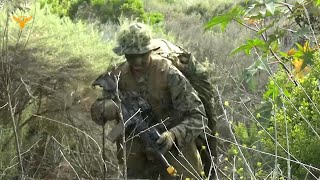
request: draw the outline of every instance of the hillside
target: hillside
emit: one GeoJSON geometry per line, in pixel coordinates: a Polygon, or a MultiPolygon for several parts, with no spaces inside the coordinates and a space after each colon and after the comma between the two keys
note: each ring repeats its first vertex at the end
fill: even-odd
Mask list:
{"type": "MultiPolygon", "coordinates": [[[[215,90],[215,105],[218,133],[206,135],[216,137],[218,141],[218,163],[214,165],[216,179],[316,179],[320,177],[319,108],[320,35],[319,0],[291,1],[220,1],[206,0],[202,1],[190,0],[111,0],[40,0],[35,2],[31,1],[3,1],[0,16],[0,65],[0,179],[99,179],[122,178],[123,168],[117,161],[116,145],[103,138],[103,128],[91,120],[90,109],[95,99],[101,95],[101,90],[92,88],[91,83],[110,66],[126,60],[121,56],[117,56],[112,50],[116,45],[115,38],[121,25],[135,21],[143,22],[150,25],[154,32],[153,37],[168,39],[192,53],[199,62],[206,67],[215,90]],[[22,25],[18,19],[24,17],[30,20],[22,25]]],[[[114,122],[108,122],[105,126],[105,134],[115,126],[114,122]]]]}

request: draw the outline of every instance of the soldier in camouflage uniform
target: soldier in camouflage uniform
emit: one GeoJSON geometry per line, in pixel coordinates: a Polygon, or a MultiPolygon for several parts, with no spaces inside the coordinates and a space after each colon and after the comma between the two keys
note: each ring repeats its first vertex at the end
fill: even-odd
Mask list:
{"type": "MultiPolygon", "coordinates": [[[[124,55],[127,61],[118,66],[111,69],[111,75],[120,75],[119,84],[119,90],[128,92],[131,91],[137,93],[148,102],[151,107],[153,114],[153,118],[148,122],[150,126],[158,124],[156,127],[161,134],[157,142],[161,148],[160,150],[165,156],[171,165],[175,167],[179,175],[183,175],[183,178],[188,178],[192,179],[201,178],[203,168],[200,156],[195,143],[195,139],[203,132],[208,123],[205,114],[204,107],[197,93],[182,73],[173,65],[171,61],[152,52],[160,47],[151,37],[150,30],[146,25],[139,23],[134,23],[120,30],[117,40],[119,46],[114,48],[114,52],[119,55],[124,55]],[[170,156],[169,150],[172,154],[170,156]]],[[[159,163],[145,147],[139,138],[134,138],[126,143],[127,157],[128,178],[151,179],[157,179],[160,174],[161,179],[175,179],[168,175],[161,163],[159,163]]]]}

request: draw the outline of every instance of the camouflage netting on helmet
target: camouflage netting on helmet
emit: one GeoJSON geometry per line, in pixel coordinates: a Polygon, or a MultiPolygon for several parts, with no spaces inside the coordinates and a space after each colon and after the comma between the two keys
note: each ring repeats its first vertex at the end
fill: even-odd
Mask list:
{"type": "Polygon", "coordinates": [[[155,44],[151,43],[152,36],[151,35],[151,31],[150,27],[144,24],[140,23],[133,23],[129,25],[123,24],[125,25],[122,25],[121,29],[118,35],[117,36],[117,40],[116,38],[118,45],[119,46],[113,49],[115,53],[119,55],[128,54],[142,54],[154,49],[158,48],[155,44]]]}

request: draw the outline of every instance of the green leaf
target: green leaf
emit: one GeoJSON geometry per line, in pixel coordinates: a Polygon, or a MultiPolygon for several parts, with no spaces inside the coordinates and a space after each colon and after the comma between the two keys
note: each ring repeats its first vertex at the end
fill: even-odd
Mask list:
{"type": "Polygon", "coordinates": [[[278,88],[276,85],[275,81],[271,80],[268,85],[267,90],[263,96],[265,100],[268,100],[269,98],[274,99],[274,97],[278,96],[279,93],[278,88]]]}
{"type": "Polygon", "coordinates": [[[255,38],[255,39],[248,40],[248,44],[251,44],[249,45],[260,47],[265,45],[265,42],[263,40],[255,38]]]}
{"type": "Polygon", "coordinates": [[[242,75],[242,79],[248,86],[251,91],[254,91],[255,90],[257,85],[257,81],[255,77],[256,72],[257,74],[257,69],[252,66],[251,66],[247,68],[243,71],[242,75]]]}
{"type": "Polygon", "coordinates": [[[282,87],[283,92],[286,97],[290,97],[291,93],[286,89],[288,88],[282,87]]]}
{"type": "Polygon", "coordinates": [[[303,47],[298,43],[296,43],[297,46],[300,51],[303,51],[303,47]]]}
{"type": "Polygon", "coordinates": [[[268,49],[275,41],[276,43],[279,38],[279,35],[277,34],[272,34],[268,36],[268,42],[267,40],[265,48],[267,48],[268,49]]]}
{"type": "Polygon", "coordinates": [[[257,32],[257,35],[260,35],[265,32],[265,31],[269,28],[265,27],[263,28],[257,32]]]}
{"type": "Polygon", "coordinates": [[[254,47],[262,47],[264,49],[266,45],[266,44],[263,40],[255,38],[256,39],[249,39],[246,44],[243,45],[237,48],[230,53],[233,54],[241,51],[243,51],[248,55],[252,54],[251,53],[251,49],[254,47]]]}
{"type": "Polygon", "coordinates": [[[250,55],[251,49],[252,47],[248,45],[243,45],[239,47],[232,51],[231,54],[233,54],[237,53],[241,51],[244,51],[246,55],[250,55]]]}
{"type": "Polygon", "coordinates": [[[241,76],[243,81],[248,84],[250,90],[253,91],[256,89],[257,85],[257,79],[256,74],[262,70],[262,71],[266,71],[266,65],[264,61],[260,59],[258,59],[251,65],[243,71],[242,76],[241,76]]]}
{"type": "Polygon", "coordinates": [[[316,51],[314,50],[312,51],[304,52],[304,53],[302,57],[302,58],[304,61],[301,67],[301,69],[304,69],[307,65],[311,65],[313,64],[313,60],[314,54],[316,51]]]}
{"type": "Polygon", "coordinates": [[[269,119],[271,118],[272,104],[270,101],[262,101],[260,107],[258,105],[258,109],[255,112],[255,114],[259,114],[260,116],[261,117],[257,117],[257,120],[263,124],[266,124],[264,125],[268,126],[270,122],[269,119]]]}
{"type": "Polygon", "coordinates": [[[268,11],[273,15],[274,15],[275,10],[275,6],[273,2],[272,2],[265,4],[268,11]]]}
{"type": "Polygon", "coordinates": [[[296,58],[301,58],[304,54],[302,51],[298,51],[292,56],[296,58]]]}
{"type": "Polygon", "coordinates": [[[272,23],[263,28],[257,32],[257,35],[260,35],[269,29],[273,27],[274,27],[275,21],[275,19],[272,23]]]}
{"type": "Polygon", "coordinates": [[[280,57],[288,58],[289,57],[287,53],[285,52],[280,51],[279,54],[282,56],[280,57]]]}
{"type": "Polygon", "coordinates": [[[220,24],[221,25],[221,29],[224,31],[226,27],[231,21],[235,19],[239,19],[239,16],[243,15],[244,12],[242,7],[235,7],[227,13],[225,14],[213,17],[205,26],[204,28],[207,30],[207,29],[211,28],[216,25],[220,24]]]}
{"type": "Polygon", "coordinates": [[[264,10],[260,10],[259,13],[261,17],[266,17],[267,12],[264,8],[264,10]]]}
{"type": "Polygon", "coordinates": [[[232,21],[232,17],[229,16],[229,14],[225,14],[225,15],[216,16],[211,19],[205,26],[205,28],[206,30],[210,28],[211,28],[216,25],[221,24],[221,28],[224,30],[228,23],[230,23],[232,21]]]}

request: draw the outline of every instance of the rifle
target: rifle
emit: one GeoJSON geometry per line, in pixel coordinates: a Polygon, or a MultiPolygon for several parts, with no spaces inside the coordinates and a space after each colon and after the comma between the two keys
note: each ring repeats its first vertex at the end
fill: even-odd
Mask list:
{"type": "MultiPolygon", "coordinates": [[[[119,114],[118,117],[123,117],[123,122],[118,122],[117,124],[111,131],[107,136],[107,139],[113,143],[118,139],[123,132],[131,127],[134,129],[135,134],[139,136],[146,145],[147,148],[151,148],[156,156],[165,166],[168,173],[172,176],[177,176],[177,172],[175,168],[171,165],[169,163],[165,157],[160,151],[160,146],[155,142],[160,138],[160,134],[155,127],[149,127],[148,120],[151,116],[151,108],[148,103],[135,92],[123,92],[117,91],[116,79],[109,73],[102,75],[95,80],[92,85],[94,87],[99,86],[103,88],[103,97],[112,99],[118,106],[121,106],[122,114],[119,114]]],[[[119,110],[118,113],[121,113],[119,110]]]]}

